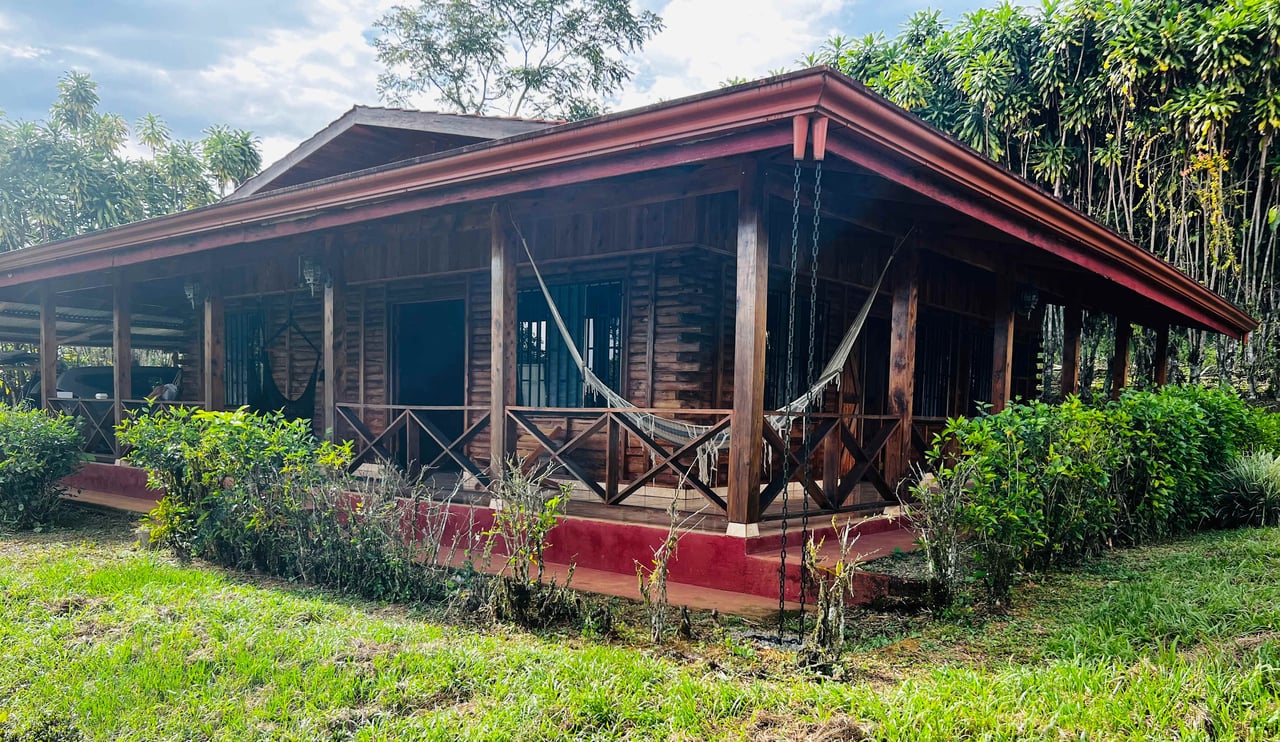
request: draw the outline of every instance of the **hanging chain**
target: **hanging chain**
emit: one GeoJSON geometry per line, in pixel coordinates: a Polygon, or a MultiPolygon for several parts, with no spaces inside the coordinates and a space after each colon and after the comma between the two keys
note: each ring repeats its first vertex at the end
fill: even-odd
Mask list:
{"type": "MultiPolygon", "coordinates": [[[[786,351],[785,379],[786,399],[795,397],[794,356],[795,322],[798,266],[800,210],[801,166],[797,160],[794,172],[792,226],[791,237],[788,316],[786,351]]],[[[789,487],[785,484],[781,492],[782,505],[780,565],[779,586],[779,613],[778,636],[781,643],[784,633],[785,611],[787,540],[787,520],[789,509],[789,487]]],[[[789,457],[784,454],[782,462],[784,483],[788,483],[790,475],[789,457]]],[[[790,435],[789,430],[785,438],[788,446],[790,435]]]]}
{"type": "MultiPolygon", "coordinates": [[[[811,250],[810,261],[810,282],[808,342],[806,373],[806,384],[812,384],[815,380],[815,351],[817,343],[818,263],[820,243],[820,222],[822,163],[819,159],[815,167],[811,250]]],[[[807,573],[806,564],[808,557],[807,548],[809,537],[809,500],[806,487],[802,487],[802,532],[799,640],[804,641],[806,592],[805,585],[807,573]]],[[[811,405],[805,405],[802,420],[802,437],[801,450],[805,455],[803,463],[803,481],[808,482],[812,476],[812,458],[809,452],[811,425],[810,415],[811,405]]]]}

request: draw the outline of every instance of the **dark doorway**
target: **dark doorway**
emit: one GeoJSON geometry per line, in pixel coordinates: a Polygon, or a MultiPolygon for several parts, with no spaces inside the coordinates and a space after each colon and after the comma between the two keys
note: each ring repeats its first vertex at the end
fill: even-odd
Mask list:
{"type": "MultiPolygon", "coordinates": [[[[466,344],[465,307],[461,299],[394,305],[392,358],[394,373],[394,403],[398,405],[436,407],[460,407],[465,404],[466,344]]],[[[407,434],[401,433],[397,454],[401,464],[429,464],[443,452],[440,445],[410,421],[407,434]]],[[[461,409],[416,411],[417,415],[446,442],[454,441],[463,432],[464,414],[461,409]]],[[[437,470],[455,471],[458,467],[451,458],[446,457],[435,466],[437,470]]]]}

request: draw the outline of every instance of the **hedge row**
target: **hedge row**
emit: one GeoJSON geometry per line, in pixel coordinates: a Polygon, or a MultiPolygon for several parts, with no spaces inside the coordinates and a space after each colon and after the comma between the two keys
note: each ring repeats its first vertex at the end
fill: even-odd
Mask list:
{"type": "Polygon", "coordinates": [[[1236,524],[1255,518],[1257,505],[1240,486],[1231,487],[1224,477],[1247,452],[1280,449],[1280,417],[1250,407],[1234,392],[1195,386],[1169,386],[1157,391],[1126,391],[1118,401],[1092,407],[1073,397],[1058,405],[1035,402],[1014,404],[998,413],[950,421],[927,456],[936,474],[916,489],[918,511],[933,509],[932,518],[920,518],[965,536],[976,551],[980,574],[996,597],[1006,594],[1015,572],[1067,564],[1109,546],[1134,544],[1218,525],[1236,524]]]}

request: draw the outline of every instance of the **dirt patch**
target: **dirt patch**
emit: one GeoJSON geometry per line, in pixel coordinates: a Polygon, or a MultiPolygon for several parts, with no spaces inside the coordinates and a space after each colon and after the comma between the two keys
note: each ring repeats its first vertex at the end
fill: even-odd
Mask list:
{"type": "Polygon", "coordinates": [[[58,617],[69,616],[74,614],[97,611],[110,602],[104,598],[88,598],[84,596],[74,595],[46,602],[45,607],[49,612],[51,616],[58,617]]]}
{"type": "Polygon", "coordinates": [[[745,738],[754,742],[791,742],[795,740],[807,740],[811,742],[850,742],[874,739],[872,724],[839,713],[823,721],[808,721],[769,712],[757,712],[742,730],[745,738]]]}
{"type": "Polygon", "coordinates": [[[334,658],[335,665],[345,665],[361,669],[373,669],[377,660],[394,653],[394,646],[357,637],[343,651],[334,658]]]}

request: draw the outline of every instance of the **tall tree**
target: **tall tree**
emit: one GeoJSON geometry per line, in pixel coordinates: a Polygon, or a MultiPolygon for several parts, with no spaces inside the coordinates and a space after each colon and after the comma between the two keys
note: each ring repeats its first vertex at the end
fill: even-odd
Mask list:
{"type": "Polygon", "coordinates": [[[385,70],[379,77],[379,93],[391,103],[404,104],[420,93],[437,96],[448,109],[462,113],[522,115],[578,119],[602,113],[605,98],[616,93],[633,74],[624,57],[637,51],[663,27],[660,17],[649,11],[634,12],[628,0],[419,0],[416,4],[395,6],[375,24],[379,34],[371,41],[385,70]]]}
{"type": "MultiPolygon", "coordinates": [[[[1181,354],[1174,373],[1187,380],[1219,379],[1274,398],[1280,391],[1280,313],[1276,259],[1280,206],[1280,160],[1273,145],[1280,121],[1280,0],[1046,0],[1035,12],[1008,0],[966,15],[950,26],[935,12],[916,13],[897,37],[832,38],[806,61],[831,64],[1083,210],[1258,316],[1263,324],[1245,346],[1186,330],[1174,343],[1181,354]]],[[[1151,357],[1139,337],[1138,359],[1151,357]]]]}
{"type": "Polygon", "coordinates": [[[122,116],[98,111],[99,99],[96,83],[85,73],[69,72],[58,82],[58,93],[45,122],[12,121],[0,113],[0,251],[7,251],[210,203],[229,186],[242,182],[256,172],[262,163],[257,140],[251,133],[219,126],[211,127],[203,144],[173,140],[166,124],[151,113],[141,118],[135,128],[136,140],[150,151],[151,158],[128,158],[124,152],[131,133],[122,116]]]}

